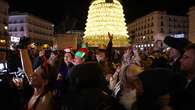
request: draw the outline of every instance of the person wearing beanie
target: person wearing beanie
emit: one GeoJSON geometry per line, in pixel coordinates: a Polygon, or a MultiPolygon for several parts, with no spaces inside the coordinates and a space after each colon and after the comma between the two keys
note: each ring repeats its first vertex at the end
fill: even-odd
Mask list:
{"type": "Polygon", "coordinates": [[[75,53],[74,62],[73,61],[74,65],[78,65],[84,63],[87,58],[88,54],[88,49],[86,48],[81,48],[75,53]]]}
{"type": "Polygon", "coordinates": [[[195,105],[194,107],[195,101],[195,44],[193,43],[187,47],[185,52],[183,56],[180,61],[181,63],[181,67],[180,65],[181,70],[185,73],[186,77],[186,81],[185,88],[178,94],[177,95],[174,105],[173,104],[174,110],[195,110],[195,105]]]}
{"type": "Polygon", "coordinates": [[[164,40],[164,43],[170,47],[169,56],[170,65],[174,68],[173,69],[177,71],[177,68],[178,70],[180,66],[180,62],[179,61],[183,54],[185,50],[185,49],[191,42],[185,38],[175,38],[170,36],[166,36],[164,40]]]}
{"type": "Polygon", "coordinates": [[[181,68],[181,63],[180,61],[186,49],[190,44],[191,46],[191,42],[188,39],[184,38],[176,38],[168,36],[164,39],[165,44],[166,44],[170,47],[169,58],[170,63],[169,61],[170,68],[172,71],[176,73],[172,82],[172,92],[170,94],[170,106],[174,107],[175,103],[177,103],[178,98],[178,94],[180,94],[183,90],[185,87],[186,82],[186,78],[184,72],[181,68]]]}

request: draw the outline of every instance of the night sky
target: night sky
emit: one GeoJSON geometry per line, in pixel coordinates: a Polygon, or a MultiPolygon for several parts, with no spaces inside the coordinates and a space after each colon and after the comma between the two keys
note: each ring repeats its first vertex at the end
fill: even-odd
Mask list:
{"type": "MultiPolygon", "coordinates": [[[[65,28],[65,26],[67,30],[72,29],[84,29],[87,16],[88,9],[91,2],[91,0],[9,0],[10,10],[9,9],[10,12],[15,11],[24,12],[28,12],[54,23],[58,28],[62,28],[63,26],[59,24],[67,24],[63,27],[65,28]]],[[[172,14],[181,15],[185,15],[188,11],[188,7],[195,5],[195,0],[120,0],[123,6],[126,19],[127,23],[133,20],[138,17],[145,15],[150,12],[156,10],[164,10],[168,11],[168,13],[172,14]]]]}

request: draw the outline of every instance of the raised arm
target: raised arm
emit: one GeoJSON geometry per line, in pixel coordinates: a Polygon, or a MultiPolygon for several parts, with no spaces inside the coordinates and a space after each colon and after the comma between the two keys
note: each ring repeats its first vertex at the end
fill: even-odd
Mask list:
{"type": "Polygon", "coordinates": [[[30,43],[30,38],[26,37],[22,37],[20,40],[18,47],[19,49],[20,47],[20,53],[21,59],[22,67],[25,72],[28,79],[29,79],[29,78],[33,73],[32,63],[29,56],[28,52],[27,47],[30,43]]]}
{"type": "Polygon", "coordinates": [[[22,67],[26,74],[29,80],[29,77],[33,74],[33,70],[31,61],[29,56],[28,51],[27,49],[20,49],[20,53],[21,59],[22,67]]]}

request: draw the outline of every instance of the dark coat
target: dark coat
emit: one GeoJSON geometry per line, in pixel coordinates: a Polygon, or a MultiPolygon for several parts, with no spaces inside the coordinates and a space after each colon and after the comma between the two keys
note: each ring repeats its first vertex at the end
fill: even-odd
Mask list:
{"type": "Polygon", "coordinates": [[[195,79],[193,79],[188,86],[177,94],[178,95],[174,97],[176,98],[174,101],[173,105],[172,105],[175,110],[195,110],[195,79]]]}
{"type": "Polygon", "coordinates": [[[139,77],[143,84],[144,92],[142,96],[140,97],[139,98],[138,102],[143,108],[143,110],[156,110],[160,109],[161,105],[159,98],[159,97],[163,95],[170,94],[170,95],[175,93],[176,91],[180,90],[184,87],[185,83],[185,77],[178,74],[174,72],[169,69],[161,68],[156,68],[154,69],[147,70],[143,72],[139,75],[139,77]]]}
{"type": "Polygon", "coordinates": [[[124,110],[124,108],[112,97],[99,90],[95,88],[87,88],[76,92],[69,92],[64,99],[65,99],[64,102],[65,105],[64,106],[66,110],[124,110]]]}
{"type": "Polygon", "coordinates": [[[64,98],[64,106],[65,110],[121,110],[118,102],[105,92],[103,92],[107,86],[107,83],[105,79],[101,70],[101,69],[97,63],[86,63],[88,64],[83,64],[75,66],[70,70],[69,82],[70,86],[67,93],[64,98]]]}

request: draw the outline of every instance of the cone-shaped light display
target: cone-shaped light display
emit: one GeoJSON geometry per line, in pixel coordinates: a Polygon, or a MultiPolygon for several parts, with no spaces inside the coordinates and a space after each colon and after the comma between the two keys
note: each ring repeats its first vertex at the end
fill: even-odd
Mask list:
{"type": "Polygon", "coordinates": [[[112,0],[112,2],[107,2],[107,0],[94,0],[90,6],[89,8],[85,31],[84,36],[84,42],[88,44],[89,47],[97,47],[101,45],[107,45],[108,41],[109,41],[108,32],[113,35],[113,41],[112,39],[113,45],[113,47],[124,47],[128,46],[128,38],[127,29],[123,12],[123,10],[122,6],[118,0],[112,0]]]}

